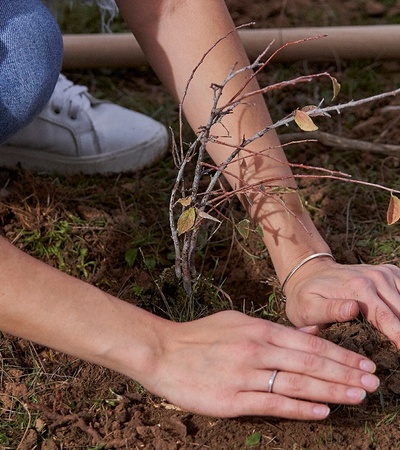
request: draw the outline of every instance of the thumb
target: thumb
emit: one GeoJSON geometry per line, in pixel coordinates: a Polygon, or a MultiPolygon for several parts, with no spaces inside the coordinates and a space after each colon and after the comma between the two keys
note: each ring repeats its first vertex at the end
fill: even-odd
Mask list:
{"type": "Polygon", "coordinates": [[[357,301],[353,300],[345,299],[347,300],[339,299],[326,299],[323,303],[325,304],[326,322],[325,319],[323,323],[344,322],[352,320],[358,316],[359,312],[359,306],[357,301]]]}
{"type": "Polygon", "coordinates": [[[291,317],[296,318],[292,323],[296,323],[302,326],[329,324],[336,322],[344,322],[352,320],[358,316],[359,312],[359,307],[357,301],[346,299],[323,299],[319,296],[314,297],[310,297],[302,313],[299,311],[290,311],[289,305],[287,303],[287,317],[292,321],[291,317]]]}

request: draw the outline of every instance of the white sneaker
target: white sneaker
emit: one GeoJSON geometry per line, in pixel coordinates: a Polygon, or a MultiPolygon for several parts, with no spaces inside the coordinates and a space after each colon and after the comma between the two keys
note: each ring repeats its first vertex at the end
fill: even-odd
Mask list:
{"type": "Polygon", "coordinates": [[[0,148],[0,165],[13,168],[19,164],[24,168],[47,173],[55,172],[62,174],[84,173],[88,174],[136,171],[152,164],[166,154],[168,147],[168,132],[162,124],[140,113],[129,110],[112,103],[97,100],[88,93],[86,87],[74,84],[61,74],[50,100],[44,110],[28,125],[3,144],[0,148]]]}

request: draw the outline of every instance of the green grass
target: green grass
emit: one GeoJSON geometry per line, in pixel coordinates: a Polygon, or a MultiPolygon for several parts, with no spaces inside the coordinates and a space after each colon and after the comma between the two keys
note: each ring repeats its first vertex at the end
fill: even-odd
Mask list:
{"type": "MultiPolygon", "coordinates": [[[[87,227],[87,222],[73,216],[69,216],[70,221],[64,220],[60,220],[39,229],[20,229],[18,232],[18,241],[27,252],[38,258],[48,262],[55,261],[55,265],[60,271],[71,273],[69,261],[74,260],[75,262],[73,274],[82,278],[87,279],[90,273],[96,269],[96,262],[90,259],[90,250],[86,245],[85,240],[81,238],[80,233],[83,228],[87,227]]],[[[102,224],[97,226],[106,226],[102,224]]]]}

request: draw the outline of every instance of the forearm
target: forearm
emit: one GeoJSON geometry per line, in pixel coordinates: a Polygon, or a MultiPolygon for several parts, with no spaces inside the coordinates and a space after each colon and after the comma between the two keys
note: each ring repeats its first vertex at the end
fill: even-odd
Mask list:
{"type": "MultiPolygon", "coordinates": [[[[179,102],[184,95],[187,83],[194,69],[206,52],[220,39],[231,31],[234,27],[224,2],[219,0],[146,1],[130,0],[119,0],[121,10],[143,48],[150,62],[164,84],[179,102]]],[[[277,274],[282,281],[294,264],[312,253],[329,251],[328,247],[317,231],[308,214],[302,207],[297,194],[283,194],[285,207],[274,198],[263,195],[252,196],[253,205],[250,209],[251,217],[263,227],[264,239],[272,258],[277,274]]],[[[185,115],[194,130],[207,123],[210,113],[214,94],[209,86],[213,83],[221,83],[235,64],[237,68],[246,67],[249,62],[237,33],[232,33],[215,47],[197,70],[190,84],[184,104],[185,115]]],[[[270,184],[295,187],[296,185],[275,132],[271,131],[252,144],[250,148],[257,152],[263,151],[273,158],[258,156],[246,159],[245,171],[240,163],[230,164],[229,169],[233,176],[227,177],[232,186],[237,188],[240,184],[272,179],[278,180],[270,184]]],[[[212,134],[223,136],[229,131],[230,137],[225,139],[231,145],[240,145],[244,135],[248,138],[272,123],[262,95],[248,98],[244,105],[237,107],[235,111],[223,119],[223,126],[212,128],[212,134]]],[[[229,82],[224,91],[222,102],[231,98],[248,80],[251,74],[247,72],[229,82]]],[[[226,160],[233,149],[225,146],[209,143],[207,148],[216,165],[226,160]]],[[[245,92],[258,89],[257,81],[253,79],[246,88],[245,92]]]]}
{"type": "Polygon", "coordinates": [[[27,255],[0,238],[0,252],[2,256],[0,267],[0,330],[39,343],[80,358],[115,370],[142,382],[147,379],[162,349],[162,341],[169,323],[130,304],[105,293],[93,286],[65,274],[27,255]]]}

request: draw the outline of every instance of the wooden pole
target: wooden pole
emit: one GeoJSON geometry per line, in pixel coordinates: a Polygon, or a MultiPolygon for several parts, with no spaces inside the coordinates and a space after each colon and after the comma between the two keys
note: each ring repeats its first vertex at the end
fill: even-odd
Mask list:
{"type": "MultiPolygon", "coordinates": [[[[273,60],[283,62],[292,62],[306,59],[311,60],[362,59],[386,60],[391,59],[400,60],[400,25],[374,25],[370,26],[333,27],[321,28],[317,27],[309,28],[259,29],[246,29],[238,30],[250,59],[255,59],[269,45],[274,41],[268,54],[285,44],[311,37],[327,36],[288,46],[277,54],[273,60]]],[[[64,54],[63,69],[69,69],[111,67],[131,67],[146,64],[146,59],[141,49],[133,35],[129,33],[118,33],[116,34],[86,34],[64,35],[64,54]]]]}

